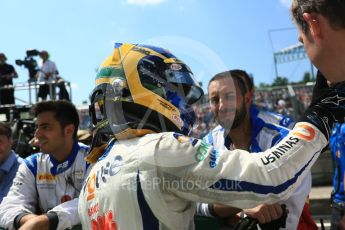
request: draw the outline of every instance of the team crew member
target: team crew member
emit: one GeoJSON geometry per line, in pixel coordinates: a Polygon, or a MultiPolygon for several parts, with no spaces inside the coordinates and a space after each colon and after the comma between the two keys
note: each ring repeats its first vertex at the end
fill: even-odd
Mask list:
{"type": "Polygon", "coordinates": [[[7,229],[62,229],[70,228],[80,223],[78,216],[78,197],[84,181],[91,166],[84,159],[88,152],[88,147],[76,141],[77,130],[79,123],[79,119],[77,111],[72,103],[64,101],[46,101],[37,104],[34,109],[35,116],[37,117],[37,128],[35,132],[35,136],[38,142],[41,152],[30,156],[24,160],[20,167],[8,194],[4,199],[0,206],[0,227],[7,229]]]}
{"type": "MultiPolygon", "coordinates": [[[[195,202],[220,203],[241,208],[250,208],[263,203],[271,203],[287,199],[300,184],[321,152],[328,142],[330,128],[335,119],[344,118],[344,108],[320,102],[326,98],[345,95],[343,85],[328,89],[326,95],[315,95],[314,105],[308,110],[303,122],[297,123],[294,129],[276,146],[258,154],[251,154],[242,150],[235,150],[231,152],[218,150],[200,140],[185,136],[190,130],[195,120],[195,116],[191,106],[204,94],[188,67],[165,49],[149,46],[116,43],[113,54],[104,61],[99,70],[96,80],[96,86],[92,94],[90,110],[94,126],[92,150],[88,156],[88,160],[97,160],[88,177],[79,197],[79,214],[84,229],[101,228],[105,225],[111,229],[192,229],[195,210],[195,202]],[[108,135],[115,135],[105,146],[108,135]]],[[[318,84],[317,87],[325,89],[328,85],[318,84]]],[[[342,106],[345,102],[339,101],[342,106]]]]}
{"type": "MultiPolygon", "coordinates": [[[[210,106],[213,113],[217,121],[220,125],[211,131],[204,139],[205,142],[212,145],[220,150],[226,150],[243,149],[254,153],[263,151],[277,144],[288,134],[290,130],[279,125],[276,119],[277,124],[271,123],[272,119],[266,119],[265,112],[259,112],[257,108],[252,103],[252,93],[251,84],[247,83],[250,79],[247,73],[241,70],[232,70],[218,74],[211,79],[208,85],[210,106]],[[235,85],[235,90],[228,87],[233,81],[235,85]]],[[[287,200],[283,201],[289,211],[286,223],[287,229],[296,229],[298,225],[304,202],[311,188],[311,175],[310,171],[306,177],[298,188],[287,200]]],[[[252,209],[246,209],[242,212],[257,220],[262,224],[268,223],[280,217],[283,212],[279,204],[267,205],[262,204],[252,209]]],[[[214,214],[220,216],[224,215],[229,217],[229,212],[234,211],[230,208],[227,208],[212,204],[198,204],[199,214],[206,215],[210,215],[210,207],[214,214]]],[[[315,224],[307,229],[317,228],[315,224]]],[[[237,220],[236,216],[232,216],[231,220],[237,220]]],[[[285,120],[285,117],[277,116],[283,118],[280,120],[285,120]]]]}

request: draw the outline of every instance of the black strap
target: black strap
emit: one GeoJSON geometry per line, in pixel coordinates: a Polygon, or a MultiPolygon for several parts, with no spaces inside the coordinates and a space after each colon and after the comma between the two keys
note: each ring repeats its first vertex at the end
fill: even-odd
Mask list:
{"type": "Polygon", "coordinates": [[[23,213],[22,213],[16,216],[14,219],[13,226],[15,230],[16,228],[16,230],[20,228],[21,226],[20,222],[23,217],[29,214],[30,213],[25,212],[23,213]]]}
{"type": "Polygon", "coordinates": [[[56,212],[50,211],[52,212],[49,212],[45,214],[48,218],[49,222],[49,230],[56,230],[59,222],[58,216],[56,212]]]}

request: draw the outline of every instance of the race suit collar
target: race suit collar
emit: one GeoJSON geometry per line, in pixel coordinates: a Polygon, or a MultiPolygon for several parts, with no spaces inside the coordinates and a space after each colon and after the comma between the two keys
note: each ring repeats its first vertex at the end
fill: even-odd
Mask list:
{"type": "Polygon", "coordinates": [[[108,142],[107,146],[104,150],[101,156],[98,160],[99,161],[105,158],[109,153],[116,141],[116,139],[114,138],[112,139],[108,142]]]}
{"type": "Polygon", "coordinates": [[[79,142],[74,142],[72,150],[66,161],[62,162],[58,162],[53,156],[49,156],[51,160],[53,166],[51,168],[51,173],[54,175],[56,175],[65,171],[72,165],[76,157],[80,147],[78,143],[79,142]]]}

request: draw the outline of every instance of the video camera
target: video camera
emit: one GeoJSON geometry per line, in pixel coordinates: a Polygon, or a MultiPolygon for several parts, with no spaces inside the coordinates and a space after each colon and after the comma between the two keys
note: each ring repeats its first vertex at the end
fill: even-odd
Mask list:
{"type": "Polygon", "coordinates": [[[30,155],[39,151],[39,148],[34,146],[30,145],[30,140],[34,139],[34,135],[36,128],[35,121],[30,119],[21,119],[17,121],[16,126],[16,131],[17,137],[15,145],[15,151],[20,157],[25,158],[30,155]]]}
{"type": "Polygon", "coordinates": [[[32,50],[27,50],[26,52],[26,56],[23,61],[19,59],[15,60],[15,63],[20,66],[22,65],[29,70],[29,81],[35,81],[35,78],[38,71],[38,68],[37,61],[32,57],[37,56],[41,53],[38,50],[34,49],[32,50]]]}

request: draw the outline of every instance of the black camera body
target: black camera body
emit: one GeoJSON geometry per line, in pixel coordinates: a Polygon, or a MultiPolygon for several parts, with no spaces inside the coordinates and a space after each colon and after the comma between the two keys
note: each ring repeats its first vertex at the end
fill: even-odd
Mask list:
{"type": "Polygon", "coordinates": [[[37,56],[41,53],[38,50],[34,49],[32,50],[27,50],[26,52],[26,56],[23,61],[19,59],[15,60],[15,63],[20,66],[24,65],[23,66],[28,69],[29,73],[29,81],[35,81],[35,78],[38,71],[38,68],[37,61],[32,57],[37,56]]]}
{"type": "Polygon", "coordinates": [[[34,134],[36,129],[36,125],[34,120],[30,119],[21,119],[17,121],[16,128],[17,140],[16,138],[15,148],[14,148],[16,153],[23,158],[25,158],[30,155],[39,151],[39,148],[36,147],[29,144],[32,139],[34,138],[34,134]]]}

